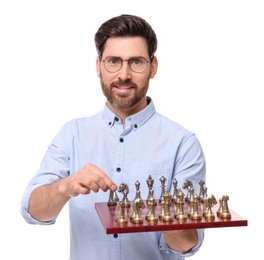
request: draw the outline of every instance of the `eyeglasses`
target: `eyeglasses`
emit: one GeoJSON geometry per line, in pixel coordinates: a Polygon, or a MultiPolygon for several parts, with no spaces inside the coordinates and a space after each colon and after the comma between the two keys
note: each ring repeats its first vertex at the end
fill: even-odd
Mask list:
{"type": "Polygon", "coordinates": [[[112,73],[118,72],[122,67],[124,61],[127,61],[128,63],[129,68],[134,72],[136,73],[140,73],[144,72],[147,66],[147,64],[151,61],[146,59],[142,57],[133,57],[129,59],[125,60],[124,60],[119,57],[111,56],[106,58],[103,61],[105,69],[109,72],[112,73]]]}

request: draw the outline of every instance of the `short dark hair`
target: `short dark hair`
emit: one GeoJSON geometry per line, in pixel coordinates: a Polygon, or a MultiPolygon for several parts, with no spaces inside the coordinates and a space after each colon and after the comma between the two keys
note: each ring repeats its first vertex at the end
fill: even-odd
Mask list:
{"type": "Polygon", "coordinates": [[[145,38],[148,46],[149,57],[152,59],[157,49],[157,38],[155,33],[150,24],[140,17],[134,15],[122,14],[122,15],[114,17],[104,22],[100,27],[96,33],[94,38],[97,52],[99,57],[102,57],[107,39],[111,37],[128,36],[140,36],[145,38]]]}

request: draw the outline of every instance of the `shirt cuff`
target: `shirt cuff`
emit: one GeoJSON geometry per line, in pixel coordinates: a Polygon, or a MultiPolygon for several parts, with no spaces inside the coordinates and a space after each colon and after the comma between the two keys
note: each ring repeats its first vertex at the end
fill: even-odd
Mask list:
{"type": "Polygon", "coordinates": [[[204,238],[204,229],[196,229],[197,235],[197,242],[195,246],[189,251],[185,253],[178,252],[170,248],[167,244],[162,234],[161,233],[160,244],[160,250],[161,250],[167,253],[167,254],[172,253],[179,255],[177,256],[186,257],[193,256],[194,254],[198,252],[203,242],[204,238]]]}

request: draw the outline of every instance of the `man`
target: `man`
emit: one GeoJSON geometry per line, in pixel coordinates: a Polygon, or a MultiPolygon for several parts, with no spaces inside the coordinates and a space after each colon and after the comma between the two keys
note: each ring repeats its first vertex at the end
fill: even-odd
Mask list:
{"type": "Polygon", "coordinates": [[[111,235],[106,235],[95,210],[95,203],[107,201],[109,197],[109,190],[114,191],[122,182],[128,184],[131,198],[135,197],[135,182],[140,181],[141,198],[147,198],[148,192],[146,181],[149,175],[154,179],[153,189],[157,194],[161,188],[159,180],[163,175],[166,179],[166,188],[172,191],[173,187],[172,182],[176,178],[180,187],[186,179],[192,181],[197,192],[199,180],[205,179],[205,159],[199,142],[194,134],[181,126],[156,112],[152,99],[147,94],[150,79],[154,78],[158,67],[158,63],[155,53],[157,46],[157,39],[155,33],[149,24],[142,18],[131,15],[122,15],[113,18],[103,23],[95,35],[95,42],[98,54],[96,65],[97,72],[106,101],[105,107],[102,111],[91,117],[74,119],[64,125],[52,141],[36,174],[29,183],[22,200],[21,212],[26,221],[33,224],[54,224],[58,215],[65,204],[69,202],[71,245],[70,260],[99,259],[183,259],[187,256],[191,256],[199,250],[203,240],[203,230],[178,230],[159,232],[147,232],[111,235]]]}

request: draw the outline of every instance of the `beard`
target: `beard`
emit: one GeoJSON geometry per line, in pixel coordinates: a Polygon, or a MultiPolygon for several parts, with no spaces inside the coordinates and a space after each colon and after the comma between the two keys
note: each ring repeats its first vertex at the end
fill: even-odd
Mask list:
{"type": "Polygon", "coordinates": [[[149,78],[145,81],[141,88],[138,88],[137,84],[133,83],[131,80],[127,80],[123,81],[121,80],[114,82],[113,82],[109,85],[108,85],[103,81],[102,76],[100,76],[100,80],[103,93],[109,103],[114,107],[118,109],[129,109],[133,107],[137,104],[144,98],[146,97],[146,95],[149,85],[149,78]],[[119,93],[119,94],[115,93],[114,88],[117,86],[122,86],[120,85],[125,85],[125,86],[133,88],[134,95],[128,94],[123,94],[119,93]]]}

